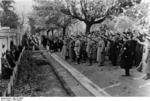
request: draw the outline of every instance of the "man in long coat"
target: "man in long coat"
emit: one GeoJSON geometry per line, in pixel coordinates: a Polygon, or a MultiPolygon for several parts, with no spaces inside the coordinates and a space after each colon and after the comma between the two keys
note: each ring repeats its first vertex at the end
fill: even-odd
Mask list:
{"type": "Polygon", "coordinates": [[[63,41],[63,45],[62,49],[61,54],[64,60],[65,59],[66,61],[68,54],[67,50],[68,51],[67,47],[68,49],[67,44],[67,39],[66,37],[63,41]]]}
{"type": "Polygon", "coordinates": [[[132,48],[133,46],[131,40],[127,41],[126,41],[123,46],[122,49],[121,60],[120,67],[123,69],[125,69],[125,76],[130,76],[130,69],[132,68],[133,64],[134,52],[132,48]]]}
{"type": "Polygon", "coordinates": [[[87,44],[84,38],[81,40],[81,48],[80,53],[81,51],[80,55],[82,60],[82,62],[86,62],[87,58],[87,54],[86,50],[87,44]]]}
{"type": "Polygon", "coordinates": [[[76,37],[76,38],[74,50],[75,51],[77,64],[81,63],[80,62],[80,52],[81,46],[81,42],[78,35],[77,37],[76,37]]]}
{"type": "Polygon", "coordinates": [[[146,74],[144,78],[142,79],[148,80],[146,79],[150,79],[150,38],[149,37],[145,39],[144,46],[144,51],[142,59],[142,63],[141,61],[142,65],[142,71],[146,74]]]}
{"type": "Polygon", "coordinates": [[[75,53],[74,49],[75,45],[75,41],[71,38],[71,39],[69,43],[69,56],[71,60],[71,61],[75,61],[75,53]]]}
{"type": "Polygon", "coordinates": [[[86,50],[88,55],[89,65],[90,67],[92,65],[94,57],[94,48],[93,50],[94,46],[94,41],[90,39],[88,41],[86,50]]]}
{"type": "Polygon", "coordinates": [[[97,55],[97,60],[99,64],[99,66],[103,66],[104,64],[104,55],[105,47],[105,43],[103,39],[101,38],[99,38],[98,46],[97,55]]]}

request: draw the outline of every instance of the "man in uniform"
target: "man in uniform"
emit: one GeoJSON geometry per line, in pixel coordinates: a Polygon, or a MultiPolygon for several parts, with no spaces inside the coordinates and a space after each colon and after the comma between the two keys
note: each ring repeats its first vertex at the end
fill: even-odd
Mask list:
{"type": "Polygon", "coordinates": [[[48,40],[47,40],[46,36],[43,35],[42,38],[42,44],[45,49],[46,49],[47,43],[48,40]]]}
{"type": "Polygon", "coordinates": [[[74,42],[73,38],[71,38],[69,44],[69,56],[72,62],[75,61],[75,53],[74,49],[75,45],[75,40],[74,42]]]}
{"type": "Polygon", "coordinates": [[[99,40],[98,45],[97,56],[97,60],[99,64],[99,66],[103,66],[104,64],[104,56],[105,46],[105,42],[104,41],[100,36],[99,38],[98,42],[99,40]]]}
{"type": "Polygon", "coordinates": [[[94,48],[93,50],[94,43],[92,39],[89,39],[88,41],[86,50],[88,55],[89,65],[90,67],[92,65],[93,61],[94,48]]]}
{"type": "Polygon", "coordinates": [[[117,64],[117,57],[118,53],[117,52],[117,47],[118,45],[115,37],[110,43],[110,51],[109,49],[110,55],[110,59],[112,63],[113,66],[116,66],[117,64]]]}
{"type": "Polygon", "coordinates": [[[120,67],[123,69],[125,69],[125,76],[130,76],[130,69],[132,68],[133,64],[133,62],[134,52],[132,48],[133,46],[131,40],[129,40],[125,42],[122,49],[121,60],[120,67]]]}
{"type": "Polygon", "coordinates": [[[77,36],[76,38],[74,50],[75,51],[77,64],[81,63],[80,62],[80,52],[81,46],[81,42],[79,38],[81,37],[77,36]]]}
{"type": "Polygon", "coordinates": [[[81,55],[82,62],[86,62],[87,57],[86,46],[86,42],[84,37],[82,37],[81,44],[81,48],[80,53],[81,51],[80,57],[81,55]]]}

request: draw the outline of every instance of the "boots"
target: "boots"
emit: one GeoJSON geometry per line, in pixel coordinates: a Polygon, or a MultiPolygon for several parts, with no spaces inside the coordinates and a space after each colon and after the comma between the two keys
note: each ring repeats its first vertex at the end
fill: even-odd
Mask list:
{"type": "Polygon", "coordinates": [[[130,76],[130,69],[125,69],[125,76],[130,76]]]}

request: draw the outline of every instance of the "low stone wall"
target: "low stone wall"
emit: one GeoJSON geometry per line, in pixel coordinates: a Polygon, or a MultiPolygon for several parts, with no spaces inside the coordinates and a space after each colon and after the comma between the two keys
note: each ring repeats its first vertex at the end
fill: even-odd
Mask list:
{"type": "Polygon", "coordinates": [[[25,49],[24,47],[17,62],[15,67],[13,71],[13,74],[10,78],[10,80],[6,89],[3,94],[3,97],[9,96],[13,96],[13,89],[14,85],[16,82],[17,77],[18,73],[18,69],[19,67],[18,66],[22,57],[23,54],[25,50],[25,49]]]}
{"type": "Polygon", "coordinates": [[[103,90],[98,86],[95,84],[90,80],[74,68],[62,59],[55,54],[54,53],[52,54],[48,52],[47,53],[45,50],[44,55],[49,61],[52,66],[57,73],[57,74],[63,83],[64,87],[72,94],[70,95],[77,96],[96,96],[100,97],[101,95],[101,97],[110,96],[108,93],[103,90]]]}

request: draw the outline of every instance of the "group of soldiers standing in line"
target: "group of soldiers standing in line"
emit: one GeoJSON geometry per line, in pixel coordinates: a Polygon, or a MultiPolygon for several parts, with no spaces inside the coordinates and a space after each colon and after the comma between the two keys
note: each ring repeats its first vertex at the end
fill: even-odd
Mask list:
{"type": "Polygon", "coordinates": [[[80,35],[68,37],[65,37],[63,41],[63,45],[61,53],[63,58],[66,59],[70,59],[78,64],[82,63],[83,62],[89,62],[89,66],[90,66],[94,63],[98,63],[98,66],[104,66],[104,64],[106,60],[110,60],[113,66],[119,66],[125,70],[125,76],[130,76],[130,69],[134,66],[138,67],[138,70],[146,73],[145,79],[150,79],[150,64],[149,66],[150,60],[149,49],[150,45],[149,42],[150,40],[147,35],[143,36],[142,35],[140,36],[134,37],[133,35],[134,33],[130,31],[128,31],[121,34],[117,33],[113,34],[108,34],[97,32],[93,32],[88,36],[80,35]],[[144,64],[145,60],[147,62],[144,64]]]}
{"type": "Polygon", "coordinates": [[[145,34],[141,34],[130,30],[127,31],[122,33],[122,34],[118,32],[117,33],[107,32],[93,32],[86,36],[81,33],[79,34],[81,35],[73,36],[66,36],[62,39],[58,37],[54,38],[49,38],[45,36],[42,36],[42,42],[43,46],[52,52],[56,52],[61,51],[61,54],[64,59],[70,59],[77,64],[88,62],[90,66],[94,63],[98,63],[98,66],[104,66],[106,61],[111,61],[112,65],[115,66],[119,66],[123,69],[125,70],[125,76],[130,76],[130,71],[133,67],[137,67],[137,70],[141,72],[142,71],[147,75],[143,78],[146,79],[150,79],[150,57],[149,53],[150,53],[149,49],[150,41],[149,35],[145,34]]]}

